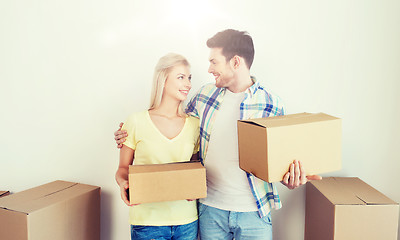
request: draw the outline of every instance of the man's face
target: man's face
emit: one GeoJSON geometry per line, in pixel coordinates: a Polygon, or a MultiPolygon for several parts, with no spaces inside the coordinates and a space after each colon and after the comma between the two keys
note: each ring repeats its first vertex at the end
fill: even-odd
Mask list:
{"type": "Polygon", "coordinates": [[[224,87],[228,88],[234,81],[234,73],[233,68],[230,64],[230,61],[226,61],[226,59],[222,54],[222,48],[212,48],[211,47],[209,60],[210,64],[208,71],[210,73],[214,75],[215,79],[215,85],[219,88],[224,87]]]}

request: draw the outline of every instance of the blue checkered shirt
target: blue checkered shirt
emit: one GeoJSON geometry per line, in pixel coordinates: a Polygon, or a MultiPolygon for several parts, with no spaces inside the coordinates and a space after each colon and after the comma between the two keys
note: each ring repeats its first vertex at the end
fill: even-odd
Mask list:
{"type": "MultiPolygon", "coordinates": [[[[219,109],[224,97],[227,88],[218,88],[213,84],[207,84],[201,88],[197,94],[191,99],[186,108],[186,113],[200,119],[200,160],[203,162],[207,153],[207,149],[210,138],[210,132],[215,119],[216,113],[219,109]]],[[[272,116],[284,115],[284,109],[282,104],[278,97],[271,94],[262,86],[258,82],[255,77],[251,77],[254,84],[245,91],[245,97],[240,106],[240,119],[243,120],[253,118],[262,118],[272,116]]],[[[275,184],[262,181],[251,174],[247,173],[247,178],[258,208],[260,217],[264,217],[269,213],[271,209],[279,209],[282,205],[275,184]]]]}

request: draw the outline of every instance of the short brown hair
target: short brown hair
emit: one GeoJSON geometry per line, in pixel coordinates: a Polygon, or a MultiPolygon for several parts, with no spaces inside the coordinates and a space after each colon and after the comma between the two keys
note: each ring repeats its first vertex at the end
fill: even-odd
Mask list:
{"type": "Polygon", "coordinates": [[[210,48],[222,48],[222,53],[225,57],[228,62],[231,59],[236,55],[244,58],[247,66],[250,70],[254,57],[254,48],[253,41],[251,37],[247,32],[229,29],[216,33],[212,38],[209,38],[206,45],[210,48]]]}

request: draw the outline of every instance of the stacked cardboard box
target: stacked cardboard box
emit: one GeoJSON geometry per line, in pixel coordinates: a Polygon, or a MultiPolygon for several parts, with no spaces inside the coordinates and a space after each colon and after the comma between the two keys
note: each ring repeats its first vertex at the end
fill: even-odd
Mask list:
{"type": "Polygon", "coordinates": [[[199,162],[182,162],[180,163],[157,164],[147,165],[133,165],[129,167],[129,193],[131,205],[132,204],[168,201],[203,198],[206,197],[207,192],[206,181],[206,174],[204,166],[199,162]]]}
{"type": "MultiPolygon", "coordinates": [[[[322,113],[316,114],[302,113],[282,116],[238,121],[239,157],[240,167],[244,170],[267,182],[274,182],[281,181],[285,173],[289,170],[289,166],[295,159],[301,161],[308,175],[320,174],[328,172],[340,170],[341,166],[341,119],[322,113]]],[[[305,239],[310,240],[361,240],[375,239],[396,240],[397,236],[399,204],[395,202],[357,178],[325,178],[320,181],[312,181],[307,184],[305,239]]]]}
{"type": "Polygon", "coordinates": [[[307,175],[319,174],[334,171],[341,169],[341,138],[342,134],[341,123],[341,119],[322,113],[313,114],[309,113],[301,113],[282,116],[271,117],[238,121],[239,164],[242,169],[267,182],[277,182],[282,180],[284,175],[289,169],[289,165],[295,160],[300,160],[305,169],[307,175]]]}
{"type": "Polygon", "coordinates": [[[15,240],[50,240],[54,239],[65,240],[100,240],[100,188],[95,186],[63,181],[56,181],[41,186],[0,198],[0,239],[15,240]]]}
{"type": "Polygon", "coordinates": [[[397,240],[397,233],[399,217],[399,204],[390,199],[367,184],[358,178],[340,178],[332,177],[317,181],[312,181],[307,183],[306,192],[306,207],[305,240],[319,240],[323,239],[342,240],[375,240],[379,239],[390,240],[397,240]]]}

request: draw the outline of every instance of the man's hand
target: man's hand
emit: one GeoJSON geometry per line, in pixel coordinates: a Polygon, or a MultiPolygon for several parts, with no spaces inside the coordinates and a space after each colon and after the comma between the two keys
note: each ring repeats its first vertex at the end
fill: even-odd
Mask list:
{"type": "Polygon", "coordinates": [[[117,144],[117,148],[122,148],[123,144],[122,143],[126,141],[126,137],[128,136],[127,132],[124,130],[123,132],[121,129],[123,125],[122,121],[119,126],[119,129],[115,132],[114,133],[115,138],[114,136],[114,138],[117,144]]]}
{"type": "Polygon", "coordinates": [[[322,177],[318,175],[306,176],[305,171],[300,161],[296,160],[295,159],[291,165],[290,163],[289,171],[285,174],[281,183],[290,189],[294,189],[298,187],[307,183],[307,181],[312,180],[320,180],[323,178],[322,177]]]}

